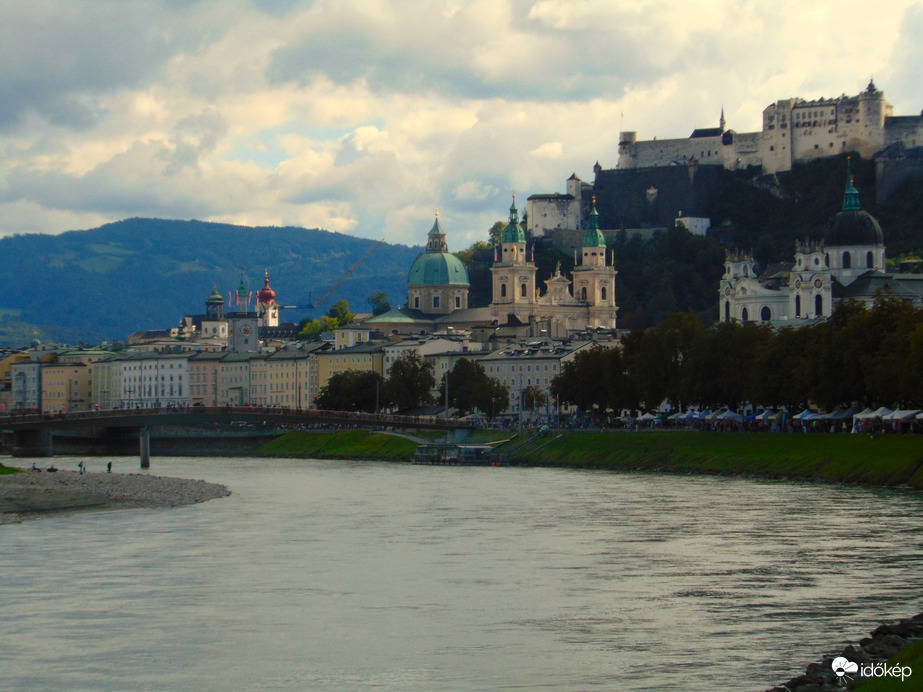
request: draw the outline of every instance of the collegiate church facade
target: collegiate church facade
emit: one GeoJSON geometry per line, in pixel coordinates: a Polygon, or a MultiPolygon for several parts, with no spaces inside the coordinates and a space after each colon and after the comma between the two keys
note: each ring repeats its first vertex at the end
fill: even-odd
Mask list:
{"type": "Polygon", "coordinates": [[[848,173],[842,210],[830,219],[821,242],[808,241],[797,244],[794,263],[769,265],[763,272],[757,268],[752,253],[738,250],[726,251],[725,272],[719,283],[719,321],[757,322],[796,326],[831,316],[838,302],[853,299],[871,307],[878,294],[887,293],[907,300],[916,307],[923,306],[923,275],[889,273],[886,267],[886,252],[882,230],[877,220],[861,208],[858,191],[848,173]]]}

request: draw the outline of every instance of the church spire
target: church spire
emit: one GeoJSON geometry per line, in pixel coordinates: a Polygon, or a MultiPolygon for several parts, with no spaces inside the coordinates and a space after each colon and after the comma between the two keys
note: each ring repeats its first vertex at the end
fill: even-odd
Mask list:
{"type": "Polygon", "coordinates": [[[724,110],[723,106],[722,104],[720,117],[719,122],[719,128],[721,133],[724,133],[726,124],[724,110]]]}
{"type": "Polygon", "coordinates": [[[855,186],[851,166],[851,157],[847,157],[847,184],[845,189],[843,205],[843,210],[847,211],[851,210],[855,211],[860,210],[859,192],[855,186]]]}

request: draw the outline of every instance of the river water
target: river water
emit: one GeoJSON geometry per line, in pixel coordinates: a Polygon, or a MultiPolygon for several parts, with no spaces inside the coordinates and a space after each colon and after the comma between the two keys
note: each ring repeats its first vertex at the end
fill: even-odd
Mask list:
{"type": "MultiPolygon", "coordinates": [[[[802,672],[806,664],[860,637],[881,622],[923,610],[923,503],[919,495],[824,485],[553,469],[432,467],[391,464],[297,460],[154,458],[152,473],[207,479],[229,485],[234,495],[197,506],[74,514],[0,527],[0,688],[7,690],[539,690],[763,690],[802,672]]],[[[115,471],[136,472],[138,459],[119,458],[115,471]]],[[[74,468],[78,459],[55,458],[59,468],[74,468]]],[[[84,459],[92,470],[101,470],[106,460],[84,459]]]]}

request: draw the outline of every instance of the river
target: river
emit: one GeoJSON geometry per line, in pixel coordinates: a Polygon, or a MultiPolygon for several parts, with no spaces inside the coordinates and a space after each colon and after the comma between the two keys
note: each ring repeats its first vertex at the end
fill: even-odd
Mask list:
{"type": "MultiPolygon", "coordinates": [[[[72,514],[0,527],[0,688],[7,690],[423,690],[763,690],[802,672],[808,662],[835,652],[881,623],[923,610],[923,498],[915,493],[742,479],[524,468],[469,468],[304,460],[155,458],[151,473],[207,479],[230,486],[234,495],[195,506],[72,514]]],[[[117,458],[116,472],[137,472],[138,459],[117,458]]],[[[54,459],[60,468],[75,468],[79,457],[54,459]]],[[[107,459],[83,458],[91,470],[102,470],[107,459]]]]}

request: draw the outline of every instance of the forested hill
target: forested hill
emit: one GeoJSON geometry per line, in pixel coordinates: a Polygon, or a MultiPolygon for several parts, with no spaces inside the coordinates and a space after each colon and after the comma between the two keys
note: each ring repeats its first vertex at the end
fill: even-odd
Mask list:
{"type": "MultiPolygon", "coordinates": [[[[123,339],[133,331],[175,327],[183,315],[203,313],[205,301],[215,284],[224,298],[239,286],[242,267],[248,291],[261,289],[266,268],[279,303],[303,305],[319,298],[377,242],[326,231],[287,227],[246,227],[204,222],[133,218],[85,231],[74,231],[55,236],[35,234],[0,238],[0,340],[0,344],[18,347],[29,344],[33,338],[70,343],[123,339]]],[[[313,312],[322,315],[336,299],[346,299],[354,311],[371,311],[366,300],[374,291],[386,291],[394,305],[406,302],[406,274],[421,248],[383,244],[313,312]]],[[[283,310],[280,320],[298,322],[308,310],[283,310]]]]}

